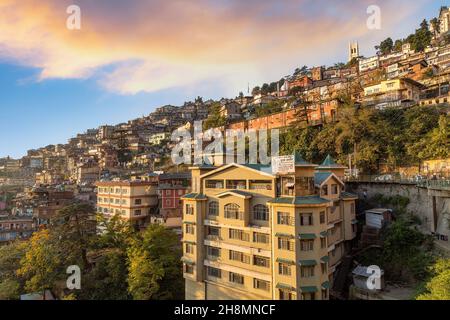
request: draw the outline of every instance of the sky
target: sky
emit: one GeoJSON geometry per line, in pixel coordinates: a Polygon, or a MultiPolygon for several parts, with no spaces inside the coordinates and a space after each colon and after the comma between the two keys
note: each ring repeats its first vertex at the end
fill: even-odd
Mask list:
{"type": "Polygon", "coordinates": [[[361,1],[341,0],[143,0],[0,0],[0,157],[9,156],[16,158],[25,155],[27,150],[53,144],[64,143],[72,136],[103,124],[115,124],[148,114],[158,107],[166,104],[179,105],[198,96],[207,98],[235,97],[239,93],[262,83],[276,81],[301,66],[330,65],[347,60],[349,41],[358,41],[361,54],[367,56],[375,54],[374,46],[387,37],[402,38],[413,32],[424,18],[430,19],[438,15],[439,9],[446,1],[417,0],[361,1]],[[81,30],[71,30],[66,27],[69,5],[77,5],[81,11],[81,30]],[[369,15],[366,8],[376,4],[381,10],[381,29],[370,30],[366,24],[369,15]]]}

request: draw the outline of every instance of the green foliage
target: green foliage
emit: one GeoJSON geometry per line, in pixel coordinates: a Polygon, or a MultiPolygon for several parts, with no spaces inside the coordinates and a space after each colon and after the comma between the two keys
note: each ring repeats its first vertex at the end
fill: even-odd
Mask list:
{"type": "Polygon", "coordinates": [[[59,251],[57,239],[53,238],[49,230],[42,230],[34,233],[26,245],[26,252],[20,263],[20,267],[17,271],[17,274],[25,279],[25,290],[30,293],[43,291],[54,287],[57,281],[61,279],[62,269],[62,265],[61,256],[59,251]]]}
{"type": "Polygon", "coordinates": [[[439,259],[430,269],[432,276],[425,286],[426,291],[418,296],[416,300],[450,300],[450,259],[439,259]]]}
{"type": "Polygon", "coordinates": [[[21,286],[19,282],[15,280],[11,279],[7,279],[3,281],[0,281],[0,300],[15,300],[19,299],[21,286]]]}
{"type": "Polygon", "coordinates": [[[384,55],[385,54],[391,53],[394,47],[394,45],[393,40],[389,37],[381,42],[379,45],[375,46],[375,49],[379,51],[380,53],[384,55]]]}
{"type": "Polygon", "coordinates": [[[206,119],[203,125],[205,131],[206,130],[211,128],[215,128],[223,126],[226,124],[226,120],[224,116],[222,116],[220,112],[221,108],[221,104],[219,102],[215,102],[210,106],[208,119],[206,119]]]}
{"type": "Polygon", "coordinates": [[[284,102],[280,100],[274,100],[265,105],[255,107],[255,116],[260,117],[276,113],[282,111],[282,109],[284,102]]]}
{"type": "Polygon", "coordinates": [[[417,165],[420,161],[428,159],[447,158],[449,154],[449,116],[445,115],[442,107],[417,106],[406,109],[388,109],[381,111],[365,108],[358,108],[348,101],[339,109],[337,122],[328,123],[320,127],[306,128],[306,122],[296,124],[283,132],[280,145],[281,152],[287,154],[296,150],[300,151],[307,161],[317,162],[322,160],[329,153],[344,164],[348,159],[348,154],[353,155],[357,167],[365,173],[377,172],[381,162],[386,163],[393,168],[403,165],[417,165]]]}
{"type": "Polygon", "coordinates": [[[128,269],[129,273],[128,280],[130,294],[137,300],[145,300],[176,299],[182,297],[183,280],[182,279],[181,250],[178,237],[174,232],[159,225],[150,225],[143,234],[139,234],[127,251],[129,261],[129,265],[128,269]]]}

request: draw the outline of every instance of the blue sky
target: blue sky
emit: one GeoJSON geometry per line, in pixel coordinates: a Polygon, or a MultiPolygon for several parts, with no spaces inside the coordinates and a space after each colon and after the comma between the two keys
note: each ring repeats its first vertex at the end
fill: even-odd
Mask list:
{"type": "MultiPolygon", "coordinates": [[[[214,46],[206,48],[206,52],[198,52],[189,45],[197,38],[185,43],[176,38],[171,42],[161,39],[145,38],[153,45],[143,48],[141,44],[143,40],[117,36],[108,45],[121,42],[120,57],[111,56],[89,38],[89,50],[83,48],[81,39],[72,40],[66,35],[48,40],[48,26],[37,20],[35,29],[42,28],[42,44],[29,40],[26,32],[21,38],[19,26],[15,26],[20,40],[8,38],[8,33],[2,34],[2,26],[0,21],[0,107],[1,114],[0,137],[0,156],[20,157],[26,154],[26,150],[51,144],[62,143],[78,133],[103,124],[114,124],[148,114],[158,106],[169,104],[179,105],[199,95],[208,98],[231,97],[246,89],[248,81],[253,86],[279,79],[301,65],[331,64],[346,60],[348,40],[359,40],[361,53],[365,55],[374,54],[373,46],[386,36],[403,37],[414,31],[422,19],[436,16],[440,7],[444,2],[422,0],[417,6],[408,6],[409,1],[397,0],[398,6],[390,6],[385,13],[387,27],[375,32],[357,31],[351,24],[363,24],[365,20],[364,12],[353,20],[347,25],[338,19],[343,26],[336,25],[336,30],[329,31],[334,42],[329,50],[323,50],[322,43],[327,41],[327,28],[316,27],[299,34],[297,46],[291,44],[296,38],[291,35],[283,42],[285,31],[300,26],[297,21],[278,23],[274,18],[267,30],[279,30],[275,37],[265,37],[274,45],[268,50],[254,50],[261,47],[264,36],[259,37],[258,32],[266,24],[259,25],[259,17],[250,24],[236,8],[227,13],[227,20],[235,19],[234,25],[239,25],[247,33],[236,43],[226,39],[226,26],[224,29],[188,22],[193,37],[202,29],[201,39],[220,31],[223,38],[216,46],[224,46],[219,53],[214,46]],[[402,11],[408,7],[409,11],[396,20],[396,10],[402,11]],[[66,58],[68,47],[73,48],[77,54],[66,58]],[[156,54],[149,59],[143,58],[148,52],[156,54]],[[132,51],[138,53],[127,60],[127,54],[132,51]],[[247,36],[252,44],[247,48],[245,42],[247,36]],[[171,52],[166,47],[174,46],[171,52]],[[69,69],[60,73],[58,69],[69,69]],[[76,68],[70,68],[72,61],[76,68]],[[120,66],[112,70],[116,63],[120,66]],[[57,59],[59,64],[52,65],[57,59]],[[94,62],[90,57],[98,58],[94,62]],[[108,62],[102,65],[102,59],[108,62]],[[320,51],[314,50],[315,45],[320,51]]],[[[96,31],[108,27],[108,16],[102,16],[105,21],[96,25],[96,31]]],[[[241,31],[229,30],[234,42],[241,31]]],[[[136,30],[145,30],[145,20],[136,25],[136,30]]],[[[14,21],[29,19],[35,22],[35,17],[21,16],[14,21]]],[[[342,10],[342,6],[334,9],[330,3],[329,12],[342,10]]],[[[310,12],[316,12],[318,7],[311,5],[310,12]]],[[[54,9],[54,1],[48,1],[50,8],[54,9]]],[[[349,12],[355,8],[348,1],[349,12]]],[[[173,29],[170,34],[177,33],[179,29],[173,29]]],[[[223,18],[223,7],[218,18],[223,18]]],[[[276,6],[276,12],[283,9],[276,6]]],[[[190,10],[198,10],[194,5],[190,10]]],[[[317,19],[327,19],[326,15],[317,19]]],[[[135,31],[137,39],[140,31],[135,31]]],[[[0,4],[0,20],[2,8],[0,4]]],[[[133,19],[139,19],[133,14],[133,19]]]]}

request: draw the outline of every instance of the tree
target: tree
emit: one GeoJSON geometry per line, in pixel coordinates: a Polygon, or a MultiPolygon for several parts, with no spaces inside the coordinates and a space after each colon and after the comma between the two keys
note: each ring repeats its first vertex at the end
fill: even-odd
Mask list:
{"type": "Polygon", "coordinates": [[[26,279],[25,288],[28,292],[42,292],[48,289],[52,289],[55,285],[57,281],[62,279],[61,276],[65,274],[58,245],[58,240],[53,238],[52,237],[49,230],[45,229],[34,233],[26,245],[26,251],[24,256],[21,260],[19,269],[17,270],[17,274],[25,279],[26,279]]]}
{"type": "Polygon", "coordinates": [[[375,46],[375,49],[379,51],[382,54],[387,54],[392,52],[394,46],[393,41],[390,37],[381,42],[379,45],[375,46]]]}
{"type": "Polygon", "coordinates": [[[207,119],[205,121],[203,125],[205,130],[212,128],[215,128],[223,126],[226,124],[226,119],[225,117],[221,115],[221,105],[219,102],[215,102],[210,106],[209,111],[209,115],[207,119]]]}
{"type": "Polygon", "coordinates": [[[264,83],[261,88],[261,93],[262,95],[266,95],[268,94],[270,90],[269,88],[269,84],[265,83],[264,83]]]}
{"type": "Polygon", "coordinates": [[[178,237],[174,232],[160,225],[150,225],[143,234],[139,234],[130,246],[127,251],[129,263],[128,272],[128,289],[133,298],[137,300],[149,300],[172,299],[181,298],[183,294],[183,284],[181,258],[181,250],[178,237]]]}
{"type": "Polygon", "coordinates": [[[252,93],[253,96],[258,95],[261,93],[261,88],[258,86],[257,86],[253,88],[251,93],[252,93]]]}
{"type": "Polygon", "coordinates": [[[440,259],[431,267],[431,271],[433,275],[431,279],[427,282],[426,287],[426,292],[418,296],[416,300],[450,300],[450,259],[440,259]]]}
{"type": "Polygon", "coordinates": [[[0,300],[9,300],[18,299],[20,293],[23,286],[23,281],[17,276],[16,271],[19,264],[25,253],[25,247],[23,243],[17,241],[7,245],[0,246],[0,300]]]}

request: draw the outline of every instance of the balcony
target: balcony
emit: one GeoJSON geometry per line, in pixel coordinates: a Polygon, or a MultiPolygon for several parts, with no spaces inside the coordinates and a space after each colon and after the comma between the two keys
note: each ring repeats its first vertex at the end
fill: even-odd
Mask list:
{"type": "Polygon", "coordinates": [[[225,211],[224,216],[226,219],[237,220],[244,220],[244,212],[240,211],[225,211]]]}

